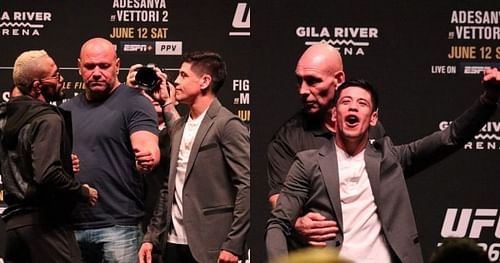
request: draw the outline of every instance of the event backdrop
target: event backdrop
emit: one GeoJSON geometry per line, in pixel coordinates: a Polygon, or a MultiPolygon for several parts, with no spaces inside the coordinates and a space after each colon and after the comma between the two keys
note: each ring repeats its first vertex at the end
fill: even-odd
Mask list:
{"type": "MultiPolygon", "coordinates": [[[[155,63],[166,70],[174,79],[183,52],[195,50],[214,50],[221,53],[228,63],[229,78],[220,93],[221,101],[251,127],[252,181],[252,226],[249,240],[252,262],[266,262],[263,242],[265,225],[269,212],[267,201],[266,147],[279,126],[301,107],[295,84],[294,68],[300,54],[312,43],[327,42],[338,48],[343,56],[347,78],[365,78],[378,88],[381,96],[381,120],[388,134],[398,143],[405,143],[445,127],[478,97],[481,91],[480,80],[484,66],[500,66],[500,4],[497,0],[387,1],[337,0],[300,1],[158,0],[17,1],[1,0],[0,7],[0,83],[3,101],[8,100],[7,90],[12,85],[11,72],[16,55],[27,49],[45,49],[55,58],[65,79],[66,92],[70,97],[84,89],[76,68],[76,62],[81,44],[91,37],[100,36],[108,38],[115,44],[122,62],[121,81],[125,80],[129,65],[137,63],[155,63]]],[[[458,153],[409,179],[408,183],[424,255],[427,260],[444,236],[474,237],[488,253],[492,262],[500,261],[500,174],[500,115],[496,114],[473,140],[458,153]]],[[[0,247],[4,245],[0,233],[0,247]]]]}

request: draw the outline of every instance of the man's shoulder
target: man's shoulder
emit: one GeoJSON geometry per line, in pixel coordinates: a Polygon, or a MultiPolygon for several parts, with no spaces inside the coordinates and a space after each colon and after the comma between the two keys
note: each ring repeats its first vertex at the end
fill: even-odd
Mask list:
{"type": "Polygon", "coordinates": [[[279,129],[277,133],[288,131],[297,131],[307,133],[319,133],[324,131],[324,125],[323,118],[316,116],[311,116],[307,114],[304,110],[300,110],[293,115],[282,124],[279,129]]]}
{"type": "Polygon", "coordinates": [[[122,83],[117,87],[115,91],[117,95],[118,94],[124,96],[132,96],[130,97],[140,96],[144,97],[139,89],[131,87],[127,85],[122,83]]]}
{"type": "Polygon", "coordinates": [[[173,138],[173,134],[175,134],[181,132],[183,127],[186,122],[187,118],[187,114],[186,116],[181,116],[179,119],[175,120],[171,128],[171,135],[173,138]]]}
{"type": "Polygon", "coordinates": [[[304,127],[305,116],[299,111],[286,120],[276,131],[274,134],[273,139],[288,137],[288,135],[299,133],[303,133],[306,132],[305,125],[304,127]]]}
{"type": "Polygon", "coordinates": [[[62,117],[58,114],[55,112],[51,111],[47,111],[43,113],[42,113],[33,120],[33,122],[47,122],[51,124],[61,123],[62,121],[62,117]]]}
{"type": "Polygon", "coordinates": [[[294,160],[295,166],[299,165],[303,169],[307,171],[311,171],[317,169],[319,166],[320,161],[322,158],[322,156],[319,149],[311,149],[309,150],[305,150],[297,153],[294,160]]]}
{"type": "Polygon", "coordinates": [[[120,84],[115,90],[113,93],[113,95],[106,100],[115,103],[119,103],[124,105],[128,105],[134,108],[134,104],[140,103],[151,104],[149,100],[140,92],[142,91],[132,87],[130,87],[124,84],[120,84]],[[123,101],[127,101],[129,103],[123,103],[123,101]]]}
{"type": "Polygon", "coordinates": [[[217,122],[221,122],[223,123],[227,122],[231,120],[237,120],[241,121],[239,117],[227,108],[217,101],[214,101],[210,106],[207,112],[208,117],[209,116],[217,122]]]}
{"type": "Polygon", "coordinates": [[[329,158],[326,156],[330,156],[333,153],[335,153],[335,149],[333,141],[329,141],[325,143],[324,143],[318,147],[305,150],[301,151],[296,154],[297,158],[311,159],[318,160],[316,159],[329,158]]]}
{"type": "Polygon", "coordinates": [[[369,138],[372,139],[376,139],[383,138],[386,134],[385,129],[382,124],[381,121],[378,121],[376,125],[369,128],[369,138]]]}
{"type": "Polygon", "coordinates": [[[112,95],[102,102],[99,108],[103,110],[111,109],[122,114],[131,120],[138,121],[148,119],[154,123],[155,130],[157,125],[156,122],[157,114],[151,102],[142,94],[140,90],[127,86],[124,84],[120,84],[115,90],[112,95]]]}
{"type": "Polygon", "coordinates": [[[283,129],[298,128],[305,129],[305,125],[307,122],[307,115],[303,112],[305,111],[301,110],[296,112],[290,117],[280,126],[280,130],[283,129]]]}
{"type": "Polygon", "coordinates": [[[321,148],[319,149],[312,149],[301,151],[296,154],[296,157],[299,159],[303,159],[310,160],[315,159],[319,157],[319,155],[321,148]]]}
{"type": "Polygon", "coordinates": [[[227,108],[225,106],[221,105],[221,106],[218,113],[216,114],[222,117],[229,117],[227,118],[237,117],[237,115],[235,114],[227,108]]]}
{"type": "Polygon", "coordinates": [[[39,111],[36,118],[53,120],[58,120],[58,121],[62,120],[62,117],[57,106],[52,105],[47,103],[48,104],[43,104],[39,106],[39,111]]]}
{"type": "Polygon", "coordinates": [[[248,129],[244,122],[240,118],[240,117],[235,114],[228,109],[223,106],[222,106],[218,113],[217,114],[214,119],[215,123],[214,124],[225,131],[237,132],[239,133],[246,134],[248,133],[248,129]]]}
{"type": "Polygon", "coordinates": [[[59,107],[62,109],[67,110],[68,110],[80,101],[83,95],[82,94],[84,93],[80,94],[79,94],[71,98],[66,99],[61,103],[59,107]]]}
{"type": "Polygon", "coordinates": [[[303,111],[300,111],[295,114],[279,127],[279,128],[274,134],[272,141],[282,141],[294,144],[301,145],[306,148],[317,148],[323,144],[325,140],[329,140],[333,133],[329,131],[324,127],[323,123],[314,119],[309,118],[303,111]]]}

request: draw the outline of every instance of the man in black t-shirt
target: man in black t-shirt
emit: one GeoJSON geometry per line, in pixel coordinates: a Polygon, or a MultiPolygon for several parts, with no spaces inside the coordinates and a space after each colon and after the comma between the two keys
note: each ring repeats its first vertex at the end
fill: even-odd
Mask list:
{"type": "MultiPolygon", "coordinates": [[[[346,80],[341,56],[337,49],[327,44],[317,44],[309,47],[301,56],[296,66],[295,72],[297,79],[297,88],[304,105],[302,109],[286,122],[282,126],[274,136],[268,147],[268,177],[270,189],[269,198],[270,205],[274,208],[284,181],[297,153],[305,150],[316,149],[329,142],[334,134],[330,116],[330,111],[336,88],[346,80]]],[[[318,246],[326,246],[325,241],[334,238],[338,229],[335,221],[327,220],[321,214],[308,211],[304,211],[304,216],[297,219],[294,229],[301,235],[295,235],[294,242],[288,245],[295,247],[301,247],[307,243],[318,246]]],[[[383,126],[379,125],[370,130],[370,138],[380,138],[384,133],[383,126]]]]}
{"type": "MultiPolygon", "coordinates": [[[[269,200],[271,207],[275,206],[282,186],[296,153],[310,149],[316,149],[330,140],[333,135],[328,123],[329,114],[336,87],[345,80],[341,55],[333,46],[326,44],[317,44],[308,48],[301,56],[296,66],[295,72],[297,79],[297,89],[305,107],[285,123],[274,136],[268,147],[268,177],[270,189],[269,200]]],[[[307,213],[306,215],[298,219],[295,225],[296,230],[303,236],[305,236],[310,244],[324,246],[326,240],[333,238],[338,230],[336,221],[324,220],[324,217],[317,213],[307,213]]]]}
{"type": "Polygon", "coordinates": [[[78,62],[80,74],[85,83],[85,92],[62,104],[61,107],[72,112],[74,139],[74,150],[80,159],[81,169],[77,179],[83,182],[95,185],[99,191],[101,199],[93,209],[78,207],[73,214],[73,223],[84,261],[89,262],[137,262],[137,253],[142,232],[140,225],[144,213],[143,196],[143,174],[149,173],[159,163],[160,153],[158,146],[158,134],[156,113],[150,102],[139,92],[120,83],[118,76],[120,62],[113,44],[108,40],[101,38],[94,38],[87,41],[82,45],[78,62]]]}

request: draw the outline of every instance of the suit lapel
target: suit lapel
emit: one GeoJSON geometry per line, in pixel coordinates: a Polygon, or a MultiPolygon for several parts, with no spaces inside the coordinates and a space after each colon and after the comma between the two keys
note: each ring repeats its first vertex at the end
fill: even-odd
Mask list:
{"type": "MultiPolygon", "coordinates": [[[[186,115],[179,120],[174,123],[171,134],[170,164],[168,176],[168,181],[167,204],[167,213],[164,215],[170,215],[174,198],[175,190],[175,181],[177,169],[177,165],[178,157],[180,149],[180,143],[187,119],[186,115]]],[[[171,217],[167,216],[166,223],[169,228],[171,217]]]]}
{"type": "Polygon", "coordinates": [[[189,174],[197,157],[199,149],[211,126],[213,125],[214,121],[213,119],[215,118],[221,107],[220,102],[215,98],[209,107],[205,116],[201,123],[194,140],[190,154],[186,170],[186,182],[189,178],[189,174]]]}
{"type": "Polygon", "coordinates": [[[381,152],[376,150],[370,142],[365,151],[365,159],[366,169],[370,182],[375,201],[378,207],[377,201],[380,200],[380,170],[381,156],[381,152]]]}
{"type": "Polygon", "coordinates": [[[186,114],[180,121],[175,123],[171,134],[172,135],[171,140],[171,149],[170,153],[171,157],[170,162],[169,172],[168,189],[169,189],[168,193],[169,197],[168,199],[170,204],[168,207],[171,207],[172,202],[174,193],[173,189],[175,189],[175,180],[177,169],[177,163],[180,150],[180,145],[183,133],[188,117],[186,114]]]}
{"type": "Polygon", "coordinates": [[[340,196],[340,190],[338,170],[338,163],[334,143],[330,142],[319,150],[319,165],[321,174],[324,181],[325,187],[331,203],[332,207],[337,218],[337,222],[340,228],[343,229],[343,222],[341,205],[340,196]]]}

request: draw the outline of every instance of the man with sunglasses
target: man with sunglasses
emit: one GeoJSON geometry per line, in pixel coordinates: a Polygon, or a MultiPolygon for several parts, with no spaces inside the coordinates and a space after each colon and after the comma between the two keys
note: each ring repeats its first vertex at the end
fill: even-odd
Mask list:
{"type": "Polygon", "coordinates": [[[19,94],[0,106],[0,169],[5,190],[4,200],[8,205],[2,216],[6,224],[6,248],[5,261],[10,262],[80,262],[80,252],[69,219],[69,214],[77,202],[83,203],[88,206],[95,205],[97,198],[97,191],[87,185],[81,185],[72,174],[74,169],[71,154],[71,140],[65,129],[71,123],[65,123],[61,110],[47,103],[61,98],[62,78],[53,59],[43,50],[24,51],[16,60],[13,70],[13,80],[19,94]]]}

